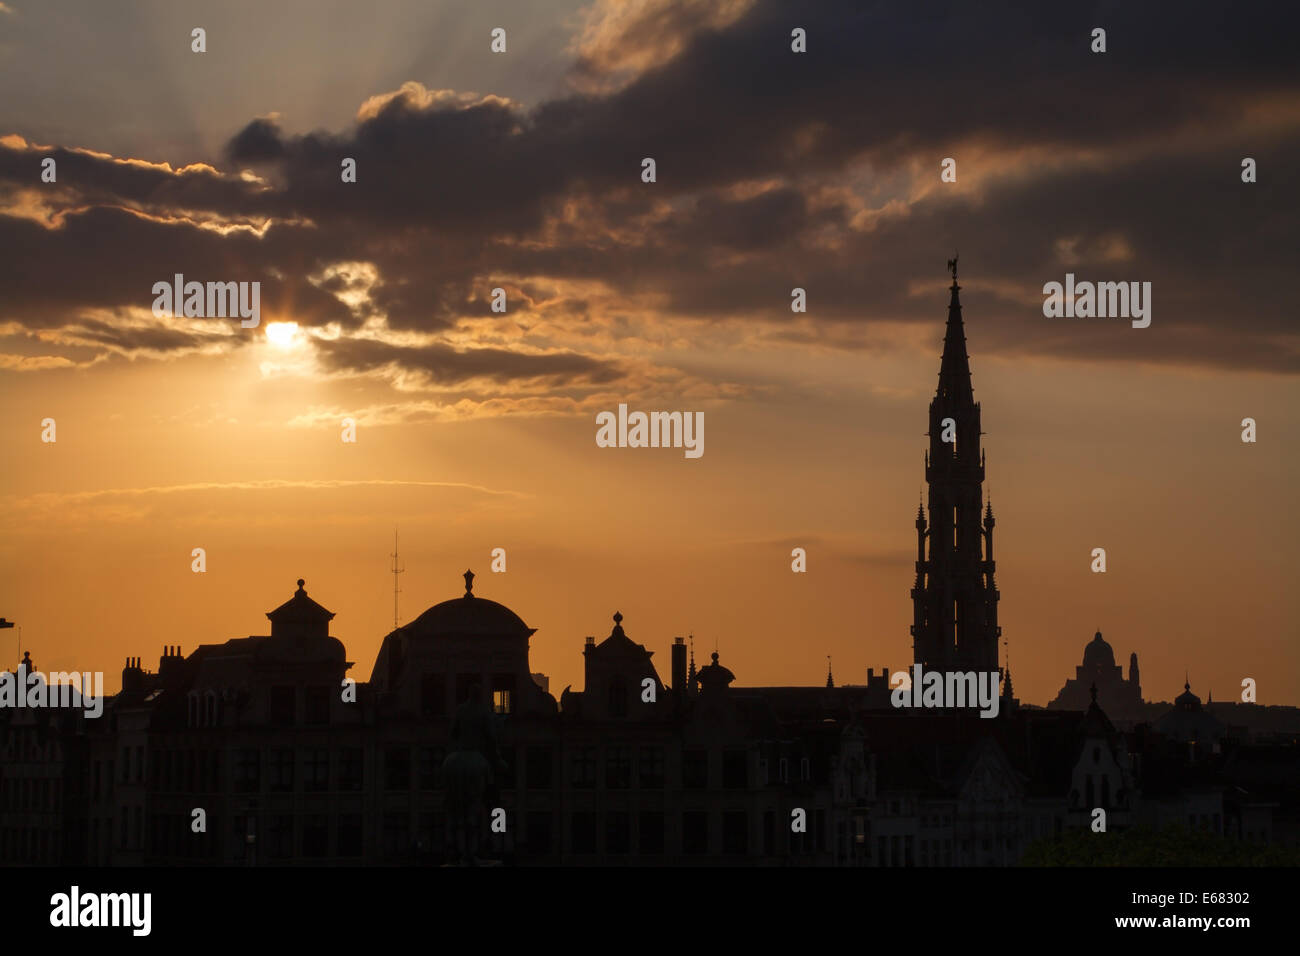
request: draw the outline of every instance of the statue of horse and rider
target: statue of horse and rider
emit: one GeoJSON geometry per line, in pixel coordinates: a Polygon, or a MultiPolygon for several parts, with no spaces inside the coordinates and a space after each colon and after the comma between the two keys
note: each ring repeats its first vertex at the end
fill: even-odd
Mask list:
{"type": "Polygon", "coordinates": [[[451,746],[442,768],[446,799],[445,804],[448,834],[460,865],[478,865],[477,856],[489,809],[496,801],[498,777],[508,770],[499,754],[497,718],[480,685],[475,683],[470,689],[467,699],[458,707],[451,726],[451,746]]]}

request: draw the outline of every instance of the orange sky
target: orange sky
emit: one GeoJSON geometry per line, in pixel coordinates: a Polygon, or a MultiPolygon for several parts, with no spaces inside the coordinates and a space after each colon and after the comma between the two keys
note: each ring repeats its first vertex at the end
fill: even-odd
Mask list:
{"type": "MultiPolygon", "coordinates": [[[[1294,210],[1300,207],[1300,88],[1282,7],[1211,22],[1132,5],[1108,13],[1116,42],[1103,59],[1067,7],[999,20],[980,9],[956,10],[940,22],[906,5],[865,14],[857,3],[828,0],[799,11],[805,56],[787,43],[789,6],[771,0],[549,0],[532,4],[383,0],[202,6],[210,48],[190,51],[191,7],[7,1],[0,10],[0,615],[21,625],[23,643],[43,670],[103,670],[114,690],[125,658],[264,632],[299,576],[365,678],[392,622],[392,576],[387,572],[397,526],[405,567],[401,620],[462,592],[462,571],[478,573],[475,593],[501,602],[534,627],[532,669],[580,688],[583,638],[608,634],[616,610],[631,638],[654,650],[665,680],[672,637],[694,634],[701,662],[716,646],[740,685],[864,682],[867,669],[910,665],[914,521],[949,294],[943,262],[958,250],[975,396],[982,404],[1000,608],[1017,695],[1045,705],[1099,627],[1124,664],[1137,651],[1147,699],[1173,699],[1186,673],[1196,693],[1235,697],[1245,676],[1257,680],[1260,703],[1300,704],[1300,336],[1294,323],[1294,210]],[[1040,288],[1071,271],[1088,280],[1150,282],[1151,326],[1045,318],[1040,288]],[[262,324],[153,316],[152,284],[181,272],[198,281],[261,281],[262,324]],[[631,409],[705,413],[705,452],[597,447],[595,413],[631,409]],[[488,49],[489,30],[509,30],[509,53],[488,49]],[[807,549],[808,574],[790,572],[790,549],[807,549]],[[641,182],[641,158],[658,157],[658,180],[641,182]],[[1089,572],[1092,548],[1105,547],[1109,571],[1089,572]],[[345,184],[339,157],[357,157],[359,178],[345,184]],[[807,290],[808,312],[790,312],[791,288],[807,290]],[[40,181],[43,157],[58,158],[58,181],[40,181]],[[1244,417],[1258,420],[1258,443],[1239,440],[1244,417]],[[207,549],[207,573],[191,573],[191,549],[207,549]],[[509,293],[506,314],[488,308],[493,288],[509,293]],[[274,322],[298,325],[277,344],[266,337],[274,322]],[[57,420],[57,443],[41,443],[41,420],[57,420]],[[492,574],[489,555],[506,548],[508,572],[492,574]],[[355,445],[340,441],[343,417],[358,423],[355,445]],[[940,180],[941,161],[957,158],[957,182],[940,180]]],[[[18,631],[0,631],[0,663],[18,661],[18,631]]]]}
{"type": "MultiPolygon", "coordinates": [[[[838,682],[861,682],[867,668],[910,664],[910,588],[925,412],[936,375],[945,295],[935,284],[931,351],[877,360],[756,352],[730,355],[736,365],[764,368],[779,358],[781,392],[820,383],[815,397],[697,403],[707,418],[705,455],[689,461],[676,449],[597,449],[593,416],[571,415],[360,427],[357,445],[344,444],[337,426],[293,427],[306,405],[349,398],[304,374],[267,373],[260,362],[286,354],[267,345],[225,358],[190,358],[179,366],[140,363],[0,379],[4,406],[3,613],[24,626],[24,642],[44,669],[104,669],[112,687],[124,656],[138,654],[148,663],[164,644],[195,645],[266,631],[264,616],[305,576],[310,594],[338,614],[333,626],[365,678],[392,616],[391,537],[398,525],[404,562],[402,620],[460,592],[467,565],[481,575],[475,592],[509,605],[534,627],[532,666],[552,677],[554,691],[581,684],[582,637],[607,635],[614,610],[665,670],[672,636],[694,633],[703,659],[716,643],[741,684],[820,683],[830,653],[838,682]],[[791,573],[789,551],[798,544],[810,552],[807,575],[791,573]],[[58,421],[57,444],[38,441],[43,417],[58,421]],[[493,547],[507,550],[507,573],[488,573],[493,547]],[[190,572],[192,547],[207,548],[208,572],[190,572]]],[[[1278,505],[1292,495],[1296,459],[1282,444],[1298,428],[1293,384],[1282,378],[999,360],[980,355],[983,316],[978,278],[963,280],[967,331],[985,430],[1003,625],[1019,696],[1044,704],[1072,672],[1093,629],[1100,626],[1122,662],[1136,649],[1148,698],[1171,699],[1189,669],[1194,687],[1227,698],[1244,675],[1257,678],[1261,702],[1300,702],[1294,579],[1296,512],[1278,505]],[[1242,444],[1237,423],[1246,414],[1259,419],[1260,443],[1242,444]],[[1107,548],[1109,572],[1090,573],[1090,551],[1107,548]]]]}

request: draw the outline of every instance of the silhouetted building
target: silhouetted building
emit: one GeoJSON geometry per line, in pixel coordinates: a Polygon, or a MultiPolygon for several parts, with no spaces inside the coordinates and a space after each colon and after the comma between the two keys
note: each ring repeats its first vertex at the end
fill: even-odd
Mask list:
{"type": "Polygon", "coordinates": [[[1076,676],[1068,680],[1048,707],[1053,709],[1082,710],[1090,706],[1090,689],[1095,688],[1095,698],[1109,715],[1119,720],[1136,720],[1144,717],[1144,712],[1136,653],[1131,654],[1128,680],[1124,679],[1122,670],[1115,662],[1113,650],[1098,630],[1091,642],[1085,646],[1082,664],[1076,668],[1076,676]]]}
{"type": "Polygon", "coordinates": [[[993,534],[995,523],[990,504],[983,501],[984,455],[981,449],[980,405],[974,399],[956,275],[956,263],[953,259],[950,304],[937,390],[929,411],[930,446],[925,459],[925,476],[929,491],[928,520],[918,504],[916,578],[912,592],[914,661],[933,671],[998,672],[998,591],[994,581],[993,534]]]}
{"type": "MultiPolygon", "coordinates": [[[[1251,841],[1296,840],[1300,783],[1295,743],[1246,748],[1228,738],[1188,687],[1161,721],[1119,733],[1105,711],[1140,697],[1135,657],[1126,683],[1099,633],[1064,696],[1086,678],[1091,700],[1051,711],[1016,707],[1007,668],[997,719],[983,719],[974,708],[898,709],[891,706],[888,668],[868,669],[866,683],[800,687],[744,687],[717,652],[697,671],[691,642],[672,639],[669,686],[662,683],[649,648],[626,634],[619,612],[606,639],[585,638],[583,687],[553,696],[529,666],[533,627],[504,605],[473,594],[473,572],[466,571],[464,594],[439,603],[384,638],[367,682],[353,682],[344,644],[329,632],[334,615],[307,595],[302,578],[289,600],[267,614],[271,633],[199,646],[186,657],[179,646],[164,647],[156,673],[127,658],[120,691],[94,720],[75,710],[0,710],[0,860],[9,864],[439,864],[450,857],[443,771],[456,712],[478,687],[487,693],[498,728],[488,806],[505,810],[505,832],[485,832],[480,854],[522,864],[680,864],[953,866],[1014,864],[1031,843],[1089,823],[1095,808],[1107,809],[1108,826],[1187,824],[1251,841]]],[[[917,587],[913,590],[915,659],[928,669],[997,671],[997,591],[993,582],[992,509],[980,516],[983,464],[954,274],[939,388],[931,407],[930,518],[918,513],[917,587]],[[956,447],[942,442],[945,417],[956,422],[956,447]]]]}
{"type": "Polygon", "coordinates": [[[1156,721],[1153,727],[1160,733],[1174,740],[1200,748],[1201,757],[1216,748],[1226,734],[1226,729],[1220,721],[1202,707],[1201,699],[1191,692],[1189,683],[1185,683],[1184,692],[1175,699],[1173,708],[1156,721]]]}

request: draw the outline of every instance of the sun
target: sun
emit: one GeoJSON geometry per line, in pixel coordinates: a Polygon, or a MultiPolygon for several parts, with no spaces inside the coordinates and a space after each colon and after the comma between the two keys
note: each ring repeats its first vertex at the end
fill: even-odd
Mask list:
{"type": "Polygon", "coordinates": [[[301,342],[298,333],[298,324],[294,322],[271,322],[266,325],[265,334],[269,343],[280,349],[293,349],[301,342]]]}

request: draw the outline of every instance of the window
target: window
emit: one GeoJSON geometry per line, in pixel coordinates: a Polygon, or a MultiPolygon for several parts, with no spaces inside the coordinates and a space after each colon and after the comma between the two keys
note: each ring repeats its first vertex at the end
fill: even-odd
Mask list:
{"type": "Polygon", "coordinates": [[[446,713],[446,703],[445,696],[446,680],[444,674],[425,674],[421,680],[421,712],[424,717],[432,717],[441,716],[446,713]]]}
{"type": "Polygon", "coordinates": [[[664,785],[664,752],[661,746],[642,746],[639,751],[638,763],[639,771],[639,784],[642,789],[662,789],[664,785]]]}
{"type": "Polygon", "coordinates": [[[315,813],[306,815],[303,822],[302,843],[302,856],[312,858],[326,857],[328,850],[328,818],[325,814],[315,813]]]}
{"type": "Polygon", "coordinates": [[[396,747],[387,749],[384,756],[384,769],[385,789],[390,790],[408,790],[410,786],[410,749],[405,747],[396,747]]]}
{"type": "Polygon", "coordinates": [[[691,855],[707,854],[709,850],[708,815],[706,811],[685,811],[682,816],[683,829],[682,830],[683,852],[691,855]]]}
{"type": "Polygon", "coordinates": [[[442,766],[445,759],[445,753],[443,748],[431,747],[424,747],[420,749],[419,768],[419,789],[424,790],[435,790],[442,787],[442,766]]]}
{"type": "Polygon", "coordinates": [[[629,747],[623,746],[608,746],[606,752],[605,785],[607,789],[627,789],[631,784],[631,752],[629,747]]]}
{"type": "Polygon", "coordinates": [[[308,687],[306,691],[306,723],[310,725],[327,725],[330,721],[330,712],[332,689],[328,687],[308,687]]]}
{"type": "Polygon", "coordinates": [[[276,748],[271,751],[270,776],[270,787],[273,792],[293,792],[293,784],[294,751],[287,748],[276,748]]]}
{"type": "Polygon", "coordinates": [[[304,789],[309,792],[320,792],[328,790],[329,780],[329,750],[317,748],[307,751],[304,757],[304,789]]]}
{"type": "Polygon", "coordinates": [[[774,852],[775,822],[775,811],[768,810],[763,813],[763,851],[764,855],[770,855],[774,852]]]}
{"type": "Polygon", "coordinates": [[[287,859],[293,855],[293,818],[289,815],[276,815],[272,817],[268,837],[268,853],[272,859],[287,859]]]}
{"type": "Polygon", "coordinates": [[[708,754],[706,750],[698,749],[688,749],[683,751],[682,784],[684,789],[706,789],[708,784],[708,754]]]}
{"type": "Polygon", "coordinates": [[[747,785],[747,753],[742,750],[729,751],[723,753],[723,788],[728,789],[745,789],[747,785]]]}
{"type": "Polygon", "coordinates": [[[364,751],[360,748],[345,748],[341,752],[339,790],[348,791],[358,791],[363,788],[364,776],[364,751]]]}
{"type": "Polygon", "coordinates": [[[492,675],[492,698],[494,713],[506,715],[513,713],[513,699],[516,686],[515,675],[507,673],[497,673],[492,675]]]}
{"type": "Polygon", "coordinates": [[[630,852],[631,834],[630,814],[622,811],[615,811],[606,813],[606,854],[625,855],[630,852]]]}
{"type": "Polygon", "coordinates": [[[553,753],[551,747],[537,746],[529,746],[526,752],[526,784],[529,789],[538,790],[547,790],[553,787],[553,753]]]}
{"type": "Polygon", "coordinates": [[[390,859],[399,858],[406,855],[410,845],[409,832],[409,815],[407,811],[388,811],[383,814],[383,854],[390,859]]]}
{"type": "Polygon", "coordinates": [[[362,856],[362,817],[358,812],[339,815],[337,827],[337,851],[340,856],[362,856]]]}
{"type": "Polygon", "coordinates": [[[292,726],[295,721],[295,688],[288,686],[276,686],[271,688],[270,707],[270,722],[277,726],[292,726]]]}
{"type": "Polygon", "coordinates": [[[658,855],[664,853],[664,814],[656,811],[641,811],[638,820],[638,828],[639,852],[643,855],[658,855]]]}
{"type": "Polygon", "coordinates": [[[571,768],[572,786],[576,788],[590,789],[596,787],[596,747],[586,746],[588,747],[579,747],[572,751],[571,758],[571,768]]]}
{"type": "Polygon", "coordinates": [[[620,677],[613,677],[607,687],[609,716],[616,718],[626,718],[628,711],[628,694],[626,681],[620,677]]]}
{"type": "Polygon", "coordinates": [[[571,817],[571,852],[588,854],[596,852],[596,814],[592,812],[574,812],[571,817]]]}
{"type": "Polygon", "coordinates": [[[552,851],[552,819],[549,811],[530,811],[526,816],[528,852],[541,856],[549,855],[552,851]]]}
{"type": "Polygon", "coordinates": [[[810,759],[806,756],[801,758],[800,770],[802,782],[811,780],[811,770],[810,759]]]}
{"type": "Polygon", "coordinates": [[[260,755],[257,749],[244,748],[239,750],[236,765],[235,786],[236,792],[257,792],[260,788],[260,755]]]}
{"type": "Polygon", "coordinates": [[[480,675],[472,673],[462,673],[457,675],[456,680],[456,702],[458,706],[468,700],[471,689],[474,685],[482,683],[480,675]]]}
{"type": "Polygon", "coordinates": [[[788,759],[782,756],[779,760],[778,771],[779,769],[779,779],[781,783],[788,783],[789,779],[789,772],[788,759]]]}
{"type": "Polygon", "coordinates": [[[723,852],[727,854],[746,854],[748,849],[747,814],[741,810],[723,812],[723,852]]]}

